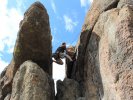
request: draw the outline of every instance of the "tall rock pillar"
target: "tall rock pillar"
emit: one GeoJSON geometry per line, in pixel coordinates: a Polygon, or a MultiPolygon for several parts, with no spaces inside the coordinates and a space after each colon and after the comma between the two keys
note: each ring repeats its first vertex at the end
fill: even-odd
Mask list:
{"type": "Polygon", "coordinates": [[[37,64],[47,73],[51,76],[52,76],[52,66],[50,62],[51,58],[52,50],[51,40],[52,38],[51,34],[49,21],[49,17],[45,8],[40,2],[35,2],[35,3],[31,5],[29,9],[25,12],[24,17],[24,19],[20,22],[18,35],[14,49],[13,56],[11,63],[8,65],[6,70],[1,77],[0,83],[2,84],[0,86],[1,90],[0,95],[1,93],[0,100],[3,100],[7,95],[7,94],[11,93],[12,87],[12,83],[14,76],[19,68],[21,64],[28,60],[30,60],[37,64]]]}

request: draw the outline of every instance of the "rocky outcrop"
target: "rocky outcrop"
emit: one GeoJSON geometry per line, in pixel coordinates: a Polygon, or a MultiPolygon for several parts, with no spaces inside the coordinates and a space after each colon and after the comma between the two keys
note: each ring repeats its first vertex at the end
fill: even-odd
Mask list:
{"type": "Polygon", "coordinates": [[[50,64],[51,50],[52,46],[51,45],[51,34],[49,21],[49,17],[46,10],[43,5],[39,2],[34,2],[36,3],[32,4],[30,8],[26,11],[24,15],[24,19],[21,21],[20,26],[20,30],[19,30],[17,39],[16,44],[14,50],[14,54],[13,52],[15,65],[17,67],[25,61],[27,60],[31,60],[37,63],[43,70],[47,72],[51,75],[52,73],[50,66],[51,66],[50,64]]]}
{"type": "Polygon", "coordinates": [[[119,0],[118,7],[119,8],[121,8],[126,5],[133,5],[133,1],[131,0],[119,0]]]}
{"type": "Polygon", "coordinates": [[[67,78],[71,78],[72,79],[73,78],[74,80],[76,68],[75,63],[76,65],[76,54],[75,47],[73,46],[69,46],[67,49],[67,55],[69,55],[73,61],[70,61],[67,57],[66,60],[66,64],[65,68],[66,72],[66,76],[67,78]]]}
{"type": "MultiPolygon", "coordinates": [[[[66,59],[66,77],[63,82],[58,80],[57,85],[57,91],[56,100],[133,100],[133,37],[133,1],[129,0],[94,0],[91,8],[87,14],[84,25],[83,25],[80,37],[80,39],[75,47],[68,48],[67,54],[73,58],[73,63],[66,59]]],[[[36,1],[26,12],[24,18],[21,22],[16,44],[15,47],[12,61],[2,73],[0,79],[0,100],[18,100],[22,99],[31,100],[54,100],[54,89],[52,77],[52,67],[50,63],[51,55],[51,36],[50,32],[49,19],[46,10],[42,4],[36,1]],[[26,61],[30,59],[32,61],[26,61]]]]}
{"type": "Polygon", "coordinates": [[[85,94],[84,89],[85,88],[84,85],[83,86],[85,80],[86,80],[84,76],[86,74],[83,72],[86,72],[86,68],[84,66],[85,61],[86,63],[85,59],[87,50],[87,46],[89,43],[90,38],[92,34],[92,31],[100,15],[101,14],[105,11],[110,10],[108,9],[112,9],[116,7],[117,7],[117,5],[119,1],[120,0],[93,0],[92,6],[91,7],[87,14],[87,16],[86,16],[84,25],[83,25],[81,33],[80,38],[78,45],[78,55],[76,65],[76,73],[74,79],[78,81],[81,85],[83,89],[82,91],[84,92],[82,94],[84,95],[85,94]]]}
{"type": "Polygon", "coordinates": [[[28,60],[31,60],[36,63],[46,72],[51,76],[52,76],[52,66],[50,63],[51,55],[52,51],[51,46],[51,34],[50,30],[49,17],[45,8],[40,2],[34,2],[36,3],[32,4],[30,8],[26,11],[24,15],[24,19],[20,22],[19,30],[13,54],[13,58],[11,62],[7,68],[5,72],[3,72],[0,82],[1,84],[2,91],[1,95],[0,100],[3,100],[6,96],[6,95],[11,93],[12,87],[12,81],[16,72],[22,63],[28,60]]]}
{"type": "Polygon", "coordinates": [[[55,96],[54,89],[54,82],[52,78],[46,73],[44,72],[42,68],[40,68],[37,64],[30,61],[27,61],[23,63],[20,67],[18,71],[17,71],[13,80],[12,90],[11,99],[9,100],[54,100],[54,94],[55,96]]]}
{"type": "Polygon", "coordinates": [[[133,79],[133,65],[133,59],[133,55],[132,51],[133,47],[133,40],[132,36],[133,32],[132,30],[133,26],[132,22],[133,18],[133,2],[130,0],[94,0],[94,1],[90,10],[87,15],[85,20],[85,24],[83,26],[80,38],[80,42],[78,46],[78,56],[76,64],[76,74],[74,79],[78,81],[79,82],[82,89],[82,95],[86,97],[87,100],[120,100],[132,100],[133,98],[133,83],[132,85],[133,79]]]}
{"type": "Polygon", "coordinates": [[[132,51],[133,47],[132,34],[133,22],[132,24],[133,16],[133,7],[127,6],[123,6],[123,8],[119,9],[117,8],[106,12],[101,15],[97,23],[94,28],[93,32],[96,34],[100,37],[100,41],[96,43],[100,44],[98,52],[99,56],[99,66],[102,79],[102,81],[104,89],[104,94],[103,98],[104,98],[108,100],[114,99],[112,100],[132,100],[133,94],[132,86],[133,86],[132,81],[133,83],[133,61],[132,63],[133,57],[132,51]]]}
{"type": "Polygon", "coordinates": [[[80,100],[81,93],[79,83],[74,80],[66,78],[65,78],[63,82],[59,80],[58,82],[57,80],[57,91],[56,100],[75,100],[79,99],[80,100]]]}
{"type": "Polygon", "coordinates": [[[11,96],[11,94],[7,94],[7,96],[3,99],[6,100],[10,100],[11,96]]]}

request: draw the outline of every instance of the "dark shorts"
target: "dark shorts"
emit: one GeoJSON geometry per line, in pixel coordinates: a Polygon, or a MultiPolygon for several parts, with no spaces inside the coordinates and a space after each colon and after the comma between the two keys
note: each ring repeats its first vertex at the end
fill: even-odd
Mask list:
{"type": "Polygon", "coordinates": [[[52,57],[54,57],[55,60],[61,59],[60,58],[58,53],[54,53],[53,52],[52,57]]]}

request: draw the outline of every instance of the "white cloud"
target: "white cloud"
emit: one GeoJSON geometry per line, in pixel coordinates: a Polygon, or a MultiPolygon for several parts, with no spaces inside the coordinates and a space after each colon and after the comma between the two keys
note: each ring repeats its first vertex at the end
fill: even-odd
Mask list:
{"type": "Polygon", "coordinates": [[[93,0],[89,0],[91,4],[93,1],[93,0]]]}
{"type": "Polygon", "coordinates": [[[86,7],[91,3],[94,1],[92,0],[80,0],[81,6],[82,7],[86,7]]]}
{"type": "Polygon", "coordinates": [[[86,5],[87,2],[86,1],[88,0],[80,0],[81,4],[81,7],[87,6],[86,5]]]}
{"type": "Polygon", "coordinates": [[[0,58],[0,73],[3,71],[8,64],[8,63],[4,61],[0,58]]]}
{"type": "Polygon", "coordinates": [[[15,8],[10,8],[9,10],[8,6],[7,8],[8,0],[0,0],[0,23],[1,21],[0,28],[1,26],[0,33],[0,50],[1,52],[5,52],[4,50],[7,45],[8,50],[5,50],[10,53],[13,51],[13,49],[15,42],[17,34],[17,32],[19,28],[19,23],[20,21],[23,17],[19,10],[15,8]]]}
{"type": "Polygon", "coordinates": [[[56,12],[56,8],[55,4],[53,0],[51,0],[51,5],[54,12],[55,14],[56,12]]]}
{"type": "Polygon", "coordinates": [[[77,21],[73,21],[69,16],[65,15],[63,17],[65,22],[65,26],[66,30],[72,32],[75,26],[77,26],[78,22],[77,21]]]}
{"type": "MultiPolygon", "coordinates": [[[[18,9],[14,8],[10,8],[10,10],[7,6],[8,2],[8,0],[0,0],[0,23],[1,21],[0,28],[1,28],[0,31],[0,52],[4,52],[5,54],[5,52],[12,53],[13,51],[13,49],[17,35],[17,32],[19,27],[19,23],[22,18],[23,18],[22,15],[18,9]],[[6,47],[6,51],[5,49],[6,47]]],[[[0,74],[8,64],[8,62],[5,62],[2,58],[1,60],[2,54],[0,54],[0,74]]]]}

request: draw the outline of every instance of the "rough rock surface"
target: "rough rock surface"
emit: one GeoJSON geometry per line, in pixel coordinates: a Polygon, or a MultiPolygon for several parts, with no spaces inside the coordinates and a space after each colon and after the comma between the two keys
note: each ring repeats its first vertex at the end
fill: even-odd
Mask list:
{"type": "Polygon", "coordinates": [[[10,100],[11,96],[11,94],[9,94],[3,99],[6,100],[10,100]]]}
{"type": "Polygon", "coordinates": [[[126,5],[133,5],[133,1],[131,0],[119,0],[118,7],[119,8],[121,8],[126,5]]]}
{"type": "MultiPolygon", "coordinates": [[[[78,44],[79,44],[78,48],[77,52],[78,50],[78,54],[76,66],[76,74],[74,78],[76,80],[83,86],[85,79],[84,75],[84,71],[86,70],[84,66],[85,58],[86,55],[85,54],[87,50],[87,46],[89,42],[92,32],[93,29],[100,15],[101,14],[105,11],[110,10],[108,9],[112,9],[116,7],[117,7],[117,5],[119,1],[120,0],[93,0],[92,6],[91,7],[87,14],[86,19],[85,17],[85,22],[82,28],[82,29],[79,42],[78,44]]],[[[85,94],[84,91],[83,94],[85,94]]]]}
{"type": "Polygon", "coordinates": [[[58,82],[57,80],[57,91],[56,100],[77,100],[81,95],[80,86],[79,88],[79,83],[74,80],[66,78],[65,78],[63,82],[59,80],[58,82]]]}
{"type": "Polygon", "coordinates": [[[20,67],[18,71],[17,71],[13,80],[12,90],[11,99],[9,100],[54,100],[54,82],[50,76],[46,73],[44,72],[42,68],[41,68],[36,64],[30,61],[27,61],[23,63],[20,67]]]}
{"type": "Polygon", "coordinates": [[[117,8],[104,13],[101,15],[93,31],[96,35],[100,37],[100,42],[96,41],[99,45],[98,56],[99,54],[99,66],[103,84],[104,92],[103,98],[107,100],[132,100],[133,98],[133,53],[132,54],[133,46],[133,36],[132,38],[133,32],[133,21],[132,23],[133,17],[133,7],[127,6],[123,6],[122,10],[117,8]]]}
{"type": "Polygon", "coordinates": [[[86,100],[85,97],[80,97],[76,100],[86,100]]]}
{"type": "Polygon", "coordinates": [[[133,32],[133,22],[132,24],[133,18],[133,1],[129,0],[94,0],[94,1],[90,10],[88,13],[86,18],[83,27],[80,38],[80,42],[78,48],[78,58],[76,64],[76,75],[75,79],[79,82],[82,87],[82,94],[86,96],[87,100],[133,100],[133,52],[132,54],[133,48],[133,36],[132,38],[133,32]]]}
{"type": "Polygon", "coordinates": [[[2,91],[0,98],[2,100],[7,94],[11,92],[12,81],[14,76],[16,72],[20,66],[24,61],[31,60],[38,64],[39,66],[51,76],[52,76],[52,66],[50,63],[51,55],[52,51],[51,47],[51,34],[50,29],[49,18],[46,10],[44,6],[39,2],[34,2],[36,3],[32,4],[30,8],[26,11],[24,15],[24,19],[20,22],[20,27],[17,38],[16,43],[14,49],[13,58],[11,62],[2,76],[0,81],[1,85],[2,91]]]}
{"type": "MultiPolygon", "coordinates": [[[[57,85],[57,91],[56,100],[133,100],[133,0],[93,0],[92,6],[88,12],[81,32],[80,39],[76,46],[77,50],[76,55],[76,60],[72,65],[67,58],[66,63],[66,78],[63,82],[58,80],[57,85]]],[[[45,72],[52,76],[52,68],[50,63],[51,49],[51,37],[48,16],[46,11],[43,5],[38,2],[36,2],[26,11],[24,19],[20,24],[20,28],[17,40],[14,51],[13,59],[7,68],[2,73],[0,79],[0,100],[9,99],[11,93],[11,100],[18,100],[23,97],[32,99],[41,100],[45,98],[48,100],[54,100],[54,95],[53,83],[52,81],[45,72]],[[37,68],[31,66],[27,68],[23,65],[19,70],[15,76],[15,74],[18,69],[23,62],[28,60],[31,60],[39,65],[37,68]],[[42,77],[37,71],[40,70],[44,74],[42,77]],[[14,75],[15,77],[13,84],[13,89],[11,88],[14,75]],[[40,79],[40,83],[37,82],[35,81],[40,79]],[[31,94],[31,91],[36,94],[36,95],[31,94]],[[46,87],[42,86],[45,82],[46,87]],[[30,75],[34,76],[29,78],[30,75]],[[31,81],[34,84],[30,84],[31,81]],[[44,95],[41,93],[45,92],[44,95]],[[39,74],[34,74],[36,72],[39,74]],[[35,68],[35,71],[32,70],[35,68]],[[39,91],[39,95],[37,91],[39,91]],[[40,77],[35,76],[41,76],[40,77]],[[44,89],[44,91],[41,90],[44,89]]],[[[36,64],[29,62],[25,62],[34,66],[38,66],[36,64]]],[[[74,53],[72,51],[69,55],[73,57],[74,53]]]]}
{"type": "Polygon", "coordinates": [[[50,74],[52,73],[50,68],[46,68],[50,66],[51,48],[51,34],[50,29],[49,18],[46,10],[43,5],[39,2],[34,2],[36,3],[32,4],[30,8],[26,11],[24,15],[24,19],[22,20],[20,24],[20,28],[17,39],[16,44],[14,50],[14,57],[15,65],[16,67],[23,63],[23,62],[27,60],[31,60],[35,62],[43,69],[50,74]]]}
{"type": "Polygon", "coordinates": [[[76,65],[75,67],[76,61],[76,54],[75,47],[73,46],[69,46],[67,49],[67,55],[69,55],[72,59],[73,61],[68,60],[70,59],[66,59],[66,64],[65,68],[66,72],[66,77],[69,78],[73,78],[74,80],[75,75],[76,67],[75,69],[76,65]]]}

